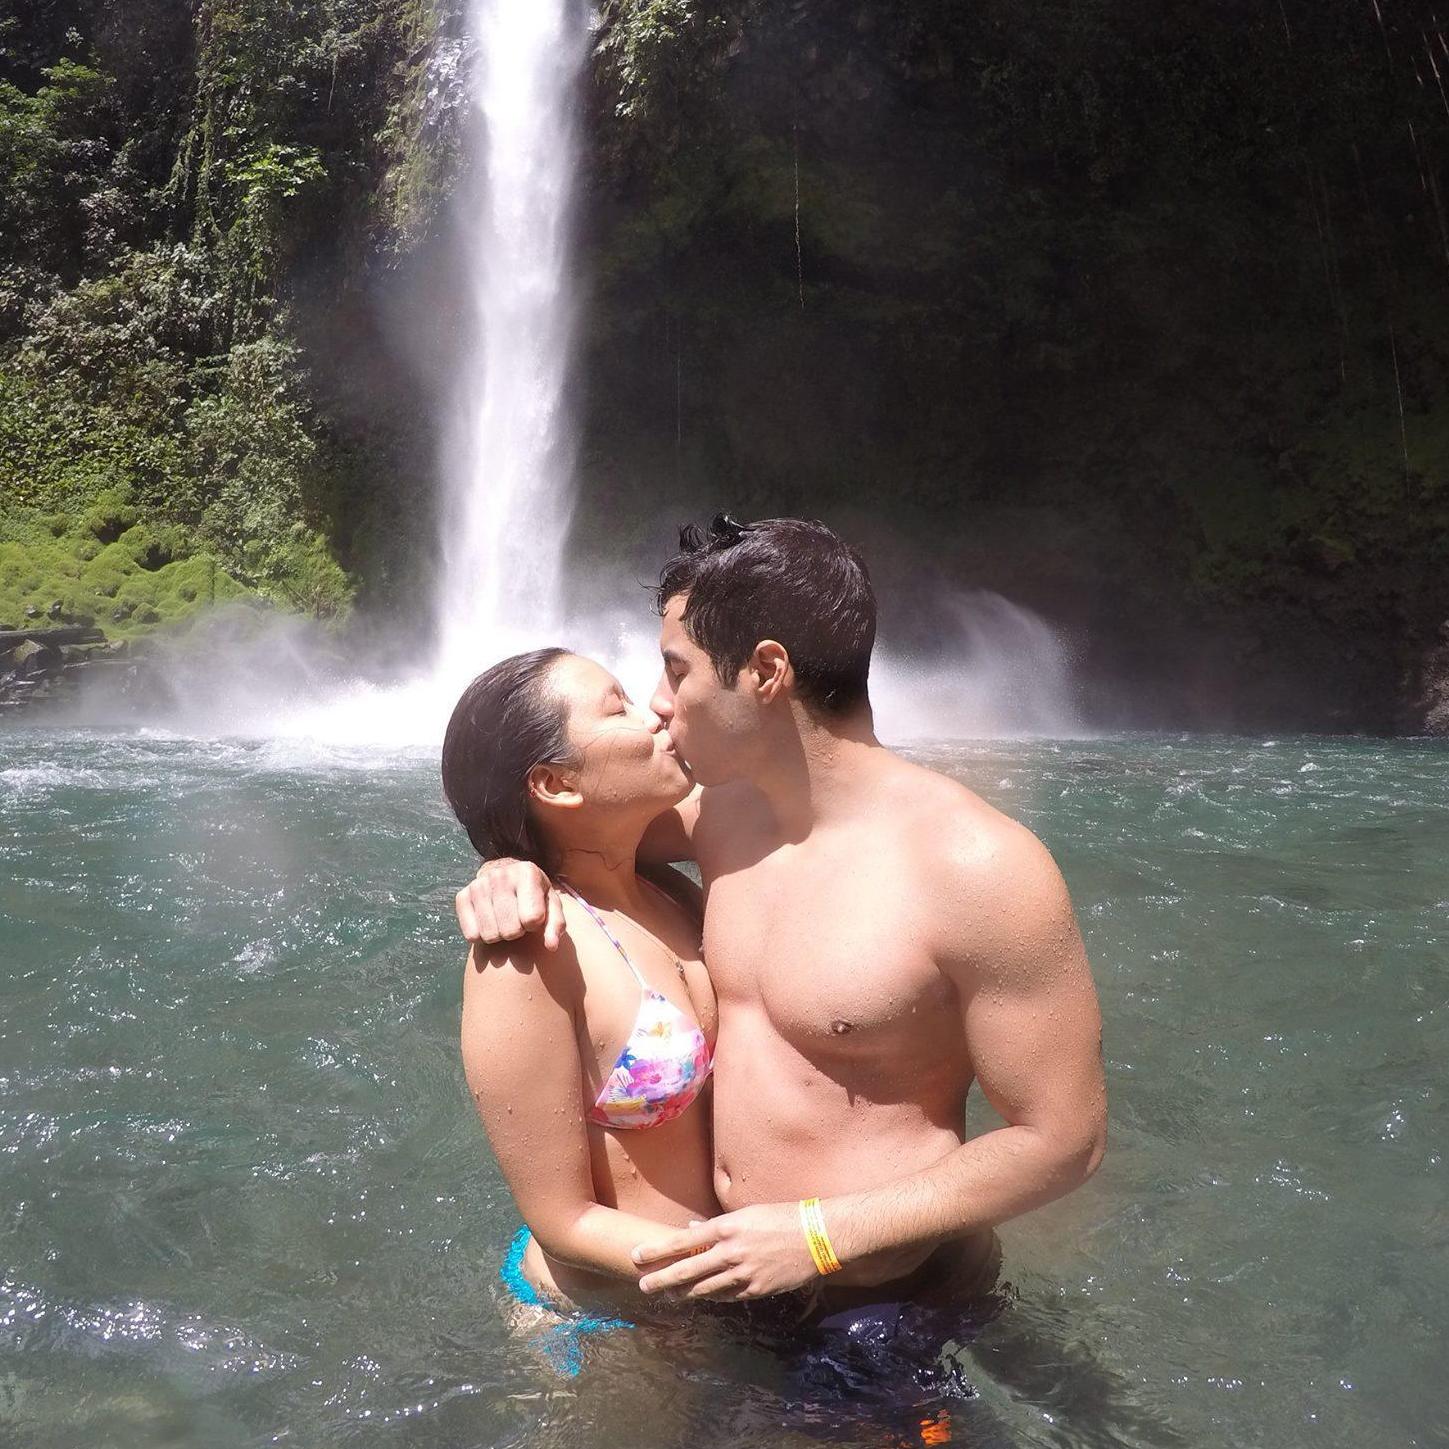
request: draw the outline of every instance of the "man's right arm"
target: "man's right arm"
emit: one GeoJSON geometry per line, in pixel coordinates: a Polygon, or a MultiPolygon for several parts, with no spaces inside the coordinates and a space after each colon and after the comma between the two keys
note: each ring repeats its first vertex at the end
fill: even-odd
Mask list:
{"type": "MultiPolygon", "coordinates": [[[[547,875],[533,863],[506,857],[484,862],[472,881],[455,896],[455,911],[460,931],[468,942],[486,947],[518,939],[542,929],[546,949],[555,951],[566,928],[559,893],[547,875]]],[[[474,961],[481,965],[486,956],[475,952],[474,961]]]]}
{"type": "MultiPolygon", "coordinates": [[[[533,863],[505,857],[483,863],[474,879],[455,896],[455,910],[460,931],[470,943],[491,946],[542,930],[545,948],[556,951],[566,927],[559,892],[546,874],[533,863]]],[[[647,829],[637,852],[640,865],[665,865],[694,858],[693,835],[699,816],[700,787],[696,786],[688,797],[656,818],[647,829]]]]}
{"type": "Polygon", "coordinates": [[[648,826],[640,843],[637,856],[640,865],[671,865],[681,861],[696,861],[694,835],[699,819],[702,787],[696,785],[688,796],[677,805],[663,812],[648,826]]]}

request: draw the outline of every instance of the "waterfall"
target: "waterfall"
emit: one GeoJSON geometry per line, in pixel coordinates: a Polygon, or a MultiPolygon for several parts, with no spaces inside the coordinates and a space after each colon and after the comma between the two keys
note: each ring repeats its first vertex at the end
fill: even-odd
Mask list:
{"type": "Polygon", "coordinates": [[[1071,658],[1062,637],[1043,617],[986,589],[953,594],[933,594],[926,603],[936,633],[936,644],[929,654],[895,652],[888,644],[877,649],[871,672],[871,692],[880,736],[893,741],[982,737],[1079,736],[1087,732],[1076,705],[1071,658]]]}
{"type": "MultiPolygon", "coordinates": [[[[467,197],[463,351],[442,456],[443,496],[437,655],[407,683],[385,686],[319,666],[286,628],[264,644],[226,647],[221,633],[205,648],[205,687],[187,687],[194,666],[181,657],[168,673],[173,704],[154,722],[190,733],[304,738],[332,745],[430,746],[437,741],[460,691],[475,674],[512,652],[559,642],[608,662],[638,698],[647,699],[658,670],[656,635],[628,562],[604,563],[570,613],[563,566],[575,491],[576,423],[567,410],[577,290],[572,225],[578,151],[576,85],[589,45],[589,15],[583,0],[471,0],[470,149],[478,167],[467,197]],[[219,647],[233,662],[219,677],[212,667],[219,647]]],[[[1065,655],[1047,624],[1004,600],[981,594],[945,601],[936,616],[936,648],[927,659],[878,650],[871,690],[885,738],[1076,731],[1065,655]]]]}
{"type": "Polygon", "coordinates": [[[344,746],[434,746],[454,704],[471,677],[517,650],[563,641],[588,649],[602,642],[584,620],[565,620],[563,564],[574,495],[575,428],[566,411],[576,287],[571,229],[577,155],[576,84],[589,44],[589,15],[583,0],[470,0],[467,143],[475,172],[462,197],[466,287],[460,302],[463,347],[440,459],[443,491],[437,648],[430,664],[402,683],[387,685],[313,669],[302,651],[287,651],[278,676],[236,690],[212,687],[202,700],[192,690],[166,721],[188,732],[288,737],[344,746]]]}
{"type": "Polygon", "coordinates": [[[471,0],[468,21],[470,52],[468,144],[476,171],[463,196],[466,291],[461,300],[463,347],[440,459],[443,493],[437,648],[431,667],[405,683],[385,687],[357,678],[324,694],[242,709],[243,731],[321,740],[334,745],[435,745],[460,692],[476,674],[509,654],[546,643],[581,642],[577,622],[565,628],[563,567],[574,492],[575,428],[566,411],[576,292],[571,225],[577,154],[575,84],[587,52],[590,20],[581,0],[471,0]]]}
{"type": "Polygon", "coordinates": [[[455,423],[445,451],[445,498],[438,676],[456,688],[515,645],[535,645],[562,625],[562,569],[572,501],[573,433],[565,409],[575,293],[570,229],[577,149],[574,127],[574,86],[587,46],[587,17],[577,0],[473,0],[469,16],[478,60],[472,119],[474,153],[483,163],[472,223],[468,228],[469,330],[476,343],[460,369],[455,423]]]}

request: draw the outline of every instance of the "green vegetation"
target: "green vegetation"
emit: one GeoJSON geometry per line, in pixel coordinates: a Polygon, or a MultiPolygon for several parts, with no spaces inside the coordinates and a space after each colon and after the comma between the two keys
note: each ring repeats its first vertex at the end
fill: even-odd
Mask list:
{"type": "Polygon", "coordinates": [[[95,624],[113,638],[132,638],[163,624],[177,625],[211,604],[251,598],[261,605],[262,598],[233,579],[209,552],[191,553],[185,529],[137,523],[135,508],[122,493],[101,494],[79,520],[61,513],[28,516],[12,513],[0,551],[0,623],[9,629],[38,623],[95,624]]]}
{"type": "Polygon", "coordinates": [[[123,637],[241,592],[336,623],[346,619],[356,594],[357,560],[348,553],[370,522],[351,507],[377,471],[317,405],[310,360],[290,308],[294,269],[304,264],[334,293],[372,256],[420,230],[441,199],[438,164],[417,161],[421,73],[438,20],[427,0],[339,0],[278,6],[267,0],[214,0],[184,8],[149,0],[118,13],[105,4],[59,3],[0,26],[0,615],[55,605],[123,637]]]}
{"type": "MultiPolygon", "coordinates": [[[[583,493],[577,535],[602,548],[654,550],[660,511],[819,512],[876,541],[889,581],[892,558],[1032,603],[1094,642],[1088,669],[1165,684],[1173,718],[1231,679],[1251,718],[1388,725],[1449,608],[1449,99],[1449,47],[1430,5],[1287,1],[1248,13],[1174,0],[867,0],[603,0],[594,56],[582,218],[591,288],[583,328],[583,493]]],[[[2,614],[60,603],[118,635],[183,615],[219,586],[340,625],[357,603],[413,620],[432,567],[436,444],[459,343],[458,250],[447,212],[461,172],[463,0],[54,1],[0,24],[0,540],[6,556],[2,614]],[[87,521],[117,498],[135,514],[128,567],[87,521]],[[406,347],[378,318],[409,317],[406,347]],[[171,562],[142,568],[158,539],[171,562]]]]}

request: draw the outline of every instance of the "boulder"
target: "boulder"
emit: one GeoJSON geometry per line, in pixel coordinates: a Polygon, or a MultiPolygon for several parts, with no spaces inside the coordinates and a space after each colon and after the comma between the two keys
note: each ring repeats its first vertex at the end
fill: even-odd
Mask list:
{"type": "Polygon", "coordinates": [[[137,673],[136,650],[125,641],[108,642],[102,631],[93,627],[69,626],[58,628],[41,628],[0,631],[0,715],[11,717],[31,706],[57,700],[84,686],[86,680],[103,676],[120,683],[128,693],[137,673]]]}
{"type": "Polygon", "coordinates": [[[1446,669],[1440,679],[1437,688],[1423,711],[1422,728],[1425,734],[1441,737],[1449,737],[1449,669],[1446,669]]]}
{"type": "Polygon", "coordinates": [[[18,675],[33,677],[59,665],[63,661],[59,651],[32,639],[27,639],[10,653],[10,667],[18,675]]]}
{"type": "Polygon", "coordinates": [[[1407,723],[1410,732],[1449,737],[1449,620],[1439,629],[1439,640],[1425,649],[1418,663],[1416,685],[1412,691],[1413,703],[1407,723]]]}
{"type": "Polygon", "coordinates": [[[10,649],[27,640],[32,640],[51,647],[66,645],[105,643],[104,631],[90,626],[72,626],[57,628],[9,630],[0,631],[0,652],[10,649]]]}

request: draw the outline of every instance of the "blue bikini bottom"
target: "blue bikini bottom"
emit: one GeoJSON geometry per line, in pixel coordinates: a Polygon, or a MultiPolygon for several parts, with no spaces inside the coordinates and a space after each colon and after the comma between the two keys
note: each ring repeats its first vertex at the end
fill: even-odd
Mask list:
{"type": "Polygon", "coordinates": [[[531,1235],[527,1226],[517,1229],[500,1270],[500,1280],[511,1297],[522,1305],[543,1309],[557,1320],[541,1328],[532,1336],[532,1340],[555,1370],[569,1377],[577,1376],[582,1366],[582,1341],[585,1336],[632,1328],[634,1324],[622,1319],[583,1313],[572,1314],[561,1311],[542,1296],[524,1274],[522,1265],[531,1235]]]}

